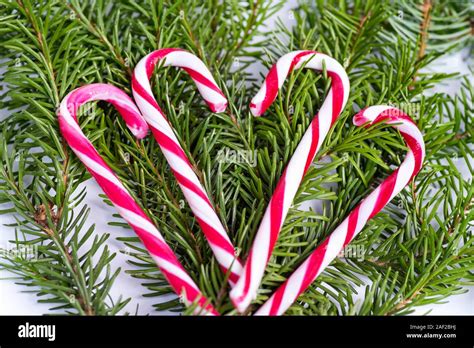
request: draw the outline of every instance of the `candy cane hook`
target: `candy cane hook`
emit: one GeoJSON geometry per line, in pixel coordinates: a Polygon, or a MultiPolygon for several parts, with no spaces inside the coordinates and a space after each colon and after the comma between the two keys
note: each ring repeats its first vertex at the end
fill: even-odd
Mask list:
{"type": "Polygon", "coordinates": [[[315,250],[277,290],[265,304],[257,311],[256,315],[282,315],[330,263],[346,245],[348,245],[363,228],[369,219],[373,217],[406,186],[421,168],[425,153],[423,137],[416,125],[408,115],[393,107],[380,105],[382,106],[373,106],[361,111],[355,115],[353,121],[355,125],[360,126],[367,123],[375,124],[383,121],[398,129],[408,146],[409,150],[401,166],[396,170],[349,214],[346,218],[315,250]]]}
{"type": "Polygon", "coordinates": [[[132,81],[132,87],[134,98],[145,119],[151,128],[154,135],[182,190],[184,195],[205,235],[218,262],[226,274],[230,269],[229,278],[230,284],[233,285],[240,275],[242,266],[240,262],[235,255],[235,250],[205,190],[193,169],[170,124],[154,98],[149,80],[157,63],[164,60],[164,66],[173,66],[182,68],[191,76],[204,99],[213,112],[223,112],[227,105],[227,101],[207,68],[201,60],[194,55],[182,49],[168,48],[154,51],[140,60],[134,71],[132,81]]]}
{"type": "Polygon", "coordinates": [[[266,267],[287,214],[301,182],[330,129],[342,111],[347,101],[349,92],[349,80],[343,67],[334,59],[326,55],[312,51],[294,51],[281,57],[270,70],[262,87],[252,101],[250,106],[252,113],[256,116],[262,115],[275,99],[288,74],[294,69],[305,67],[321,71],[324,63],[328,74],[332,78],[331,88],[318,113],[313,119],[309,127],[302,138],[280,179],[270,201],[258,230],[240,279],[232,290],[230,296],[238,311],[243,312],[255,297],[266,267]]]}
{"type": "Polygon", "coordinates": [[[186,304],[197,303],[200,307],[196,312],[202,311],[207,314],[218,315],[217,311],[209,303],[182,266],[173,252],[155,226],[129,193],[122,183],[98,153],[82,131],[77,121],[77,111],[80,106],[90,101],[104,100],[113,104],[123,117],[128,127],[137,138],[142,138],[146,136],[148,127],[132,100],[121,90],[113,86],[105,84],[91,84],[76,89],[71,92],[62,100],[58,112],[60,131],[73,151],[84,164],[122,216],[138,235],[168,281],[176,293],[181,296],[186,304]]]}

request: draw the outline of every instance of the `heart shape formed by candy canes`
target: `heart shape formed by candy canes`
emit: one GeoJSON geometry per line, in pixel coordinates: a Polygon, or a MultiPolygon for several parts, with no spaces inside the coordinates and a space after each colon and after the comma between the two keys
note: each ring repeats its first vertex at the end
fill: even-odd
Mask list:
{"type": "Polygon", "coordinates": [[[127,190],[119,179],[105,162],[91,143],[83,133],[77,121],[77,111],[81,105],[91,101],[103,100],[112,103],[123,117],[127,126],[138,139],[142,138],[147,135],[148,127],[133,101],[121,90],[116,87],[105,84],[91,84],[79,88],[69,93],[61,102],[58,112],[60,131],[73,151],[83,163],[124,219],[125,219],[139,237],[150,254],[176,293],[181,296],[185,304],[197,303],[196,313],[203,313],[213,315],[218,315],[218,313],[203,295],[197,286],[181,265],[173,251],[165,241],[161,234],[127,190]]]}
{"type": "Polygon", "coordinates": [[[324,67],[331,78],[331,87],[319,111],[306,131],[281,176],[261,222],[241,276],[230,294],[231,299],[239,312],[243,312],[255,297],[266,267],[290,207],[303,178],[330,129],[342,111],[348,99],[350,85],[348,77],[343,67],[334,59],[324,54],[313,51],[295,51],[282,56],[270,70],[260,90],[251,102],[251,111],[256,116],[262,115],[275,99],[288,74],[293,70],[304,67],[322,71],[324,67]]]}
{"type": "Polygon", "coordinates": [[[404,188],[421,169],[425,153],[423,137],[419,129],[409,116],[397,109],[389,106],[380,105],[366,108],[354,116],[353,121],[356,126],[371,125],[383,122],[391,125],[399,131],[408,146],[409,150],[402,164],[359,204],[354,208],[340,225],[325,239],[319,245],[280,287],[276,291],[266,303],[257,311],[254,315],[282,315],[298,297],[317,277],[330,263],[355,237],[363,228],[367,222],[373,217],[404,188]]]}

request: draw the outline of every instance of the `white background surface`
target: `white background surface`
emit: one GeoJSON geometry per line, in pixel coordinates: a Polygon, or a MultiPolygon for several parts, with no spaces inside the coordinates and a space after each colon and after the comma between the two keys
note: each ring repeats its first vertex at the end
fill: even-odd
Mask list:
{"type": "MultiPolygon", "coordinates": [[[[112,263],[113,268],[119,267],[123,269],[111,291],[111,295],[114,300],[120,295],[133,298],[125,310],[132,313],[147,314],[157,314],[151,305],[163,299],[155,298],[147,298],[140,296],[147,290],[140,285],[140,280],[134,279],[123,272],[123,270],[132,268],[126,262],[127,256],[119,252],[123,247],[122,243],[115,240],[116,237],[134,235],[132,231],[108,226],[107,222],[112,220],[112,214],[116,212],[113,207],[106,206],[98,196],[101,192],[95,181],[89,180],[86,184],[88,193],[84,203],[91,207],[91,215],[87,222],[96,224],[95,233],[110,233],[111,236],[108,241],[108,245],[112,252],[116,252],[117,256],[112,263]]],[[[37,303],[35,294],[24,292],[26,287],[14,284],[14,280],[0,280],[0,315],[40,315],[48,312],[49,306],[37,303]]],[[[415,314],[423,314],[431,310],[430,314],[474,314],[474,290],[471,286],[466,294],[449,297],[444,304],[432,305],[418,308],[415,314]]],[[[436,71],[469,73],[467,54],[465,51],[450,56],[434,63],[431,68],[436,71]]],[[[0,216],[0,248],[8,249],[8,240],[14,238],[13,229],[2,226],[15,220],[11,215],[0,216]]],[[[270,30],[274,25],[276,16],[280,16],[287,25],[292,25],[293,18],[290,10],[294,5],[295,1],[289,1],[278,14],[267,22],[270,30]]],[[[454,80],[447,84],[437,87],[435,91],[443,91],[455,95],[460,86],[460,80],[454,80]]],[[[260,71],[267,72],[257,65],[252,69],[256,74],[260,71]]],[[[12,275],[2,270],[0,278],[7,278],[12,275]]],[[[363,298],[363,288],[360,287],[358,297],[363,298]]],[[[6,115],[0,111],[0,117],[6,115]]],[[[463,173],[467,175],[467,170],[463,173]]]]}

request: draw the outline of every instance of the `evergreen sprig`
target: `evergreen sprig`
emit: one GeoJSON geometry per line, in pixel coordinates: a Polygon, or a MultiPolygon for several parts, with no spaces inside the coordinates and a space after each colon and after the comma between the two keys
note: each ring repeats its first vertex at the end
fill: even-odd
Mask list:
{"type": "MultiPolygon", "coordinates": [[[[258,61],[268,64],[292,49],[314,49],[328,54],[344,64],[352,83],[348,105],[327,138],[299,190],[279,238],[255,304],[261,304],[291,272],[404,157],[406,149],[400,136],[385,125],[364,129],[355,128],[350,121],[355,111],[370,105],[391,103],[408,111],[423,132],[427,148],[426,164],[416,179],[368,224],[352,244],[364,252],[362,259],[343,257],[336,259],[286,313],[295,315],[408,314],[416,306],[438,302],[474,283],[473,206],[472,163],[473,153],[472,86],[467,77],[456,98],[439,93],[429,96],[423,92],[455,75],[426,73],[423,69],[436,59],[471,42],[467,10],[456,1],[393,2],[388,1],[303,1],[292,13],[295,26],[289,30],[281,24],[270,34],[261,24],[280,8],[283,2],[259,1],[133,1],[44,1],[34,4],[26,0],[15,2],[3,0],[0,9],[2,44],[0,50],[6,70],[1,78],[6,87],[0,102],[9,115],[2,121],[0,183],[0,200],[17,218],[13,245],[26,244],[37,248],[37,261],[7,256],[1,266],[17,274],[20,280],[55,308],[75,314],[118,314],[128,300],[105,300],[119,270],[110,269],[111,255],[106,246],[107,233],[97,237],[88,219],[88,208],[77,209],[87,193],[78,186],[90,177],[59,135],[55,111],[62,97],[72,89],[86,83],[109,82],[129,92],[132,68],[144,54],[161,47],[181,47],[193,52],[206,62],[230,101],[226,114],[212,114],[205,108],[189,77],[179,70],[158,67],[153,81],[153,90],[218,211],[222,221],[244,260],[267,204],[285,166],[329,88],[328,75],[302,70],[294,71],[266,116],[253,120],[246,105],[262,79],[250,75],[247,68],[258,61]],[[255,157],[246,162],[224,161],[221,155],[229,150],[255,157]],[[320,209],[301,209],[316,199],[322,203],[320,209]],[[356,292],[365,286],[363,301],[355,302],[356,292]],[[471,176],[465,178],[459,172],[462,165],[471,176]]],[[[133,138],[114,109],[96,102],[78,117],[82,128],[161,231],[201,289],[223,313],[236,314],[230,302],[225,279],[155,141],[149,137],[139,142],[133,138]]],[[[171,289],[137,238],[121,238],[134,269],[126,271],[145,285],[145,296],[168,295],[171,289]]],[[[177,298],[165,302],[158,297],[155,309],[185,311],[177,298]]],[[[110,225],[128,228],[127,224],[111,218],[110,225]]]]}

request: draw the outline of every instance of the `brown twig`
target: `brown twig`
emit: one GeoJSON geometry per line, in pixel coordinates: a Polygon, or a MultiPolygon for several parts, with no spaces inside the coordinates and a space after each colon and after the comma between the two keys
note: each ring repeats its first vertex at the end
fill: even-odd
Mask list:
{"type": "Polygon", "coordinates": [[[411,296],[401,301],[391,310],[384,314],[386,316],[390,316],[396,313],[412,302],[413,299],[420,294],[421,290],[420,288],[419,290],[415,291],[411,296]]]}

